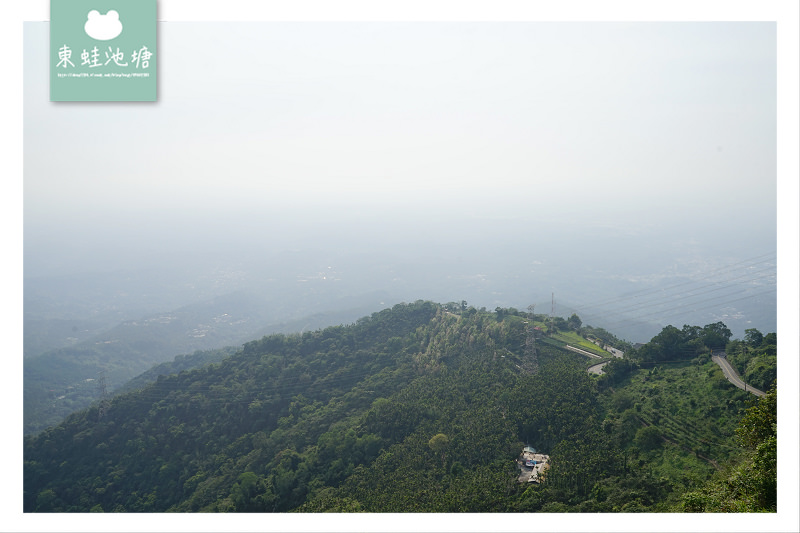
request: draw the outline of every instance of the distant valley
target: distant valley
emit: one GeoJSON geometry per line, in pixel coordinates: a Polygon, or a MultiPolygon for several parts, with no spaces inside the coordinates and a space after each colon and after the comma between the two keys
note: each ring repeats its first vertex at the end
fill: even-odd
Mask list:
{"type": "Polygon", "coordinates": [[[725,264],[678,263],[645,276],[608,274],[612,257],[598,261],[594,246],[571,252],[576,260],[562,259],[567,268],[560,269],[546,260],[547,245],[540,251],[512,252],[504,238],[480,255],[465,257],[461,251],[421,244],[405,258],[403,247],[391,252],[378,247],[370,255],[321,250],[291,251],[242,257],[234,263],[212,253],[175,258],[160,267],[143,265],[91,274],[71,274],[30,277],[25,282],[25,433],[36,432],[98,399],[100,377],[111,391],[150,367],[193,352],[233,347],[267,334],[300,332],[345,323],[403,301],[432,297],[441,301],[464,301],[483,308],[536,306],[536,311],[561,316],[577,313],[588,323],[602,327],[631,342],[644,342],[674,320],[690,323],[711,323],[722,319],[740,338],[746,328],[774,329],[775,311],[774,260],[767,255],[725,264]],[[549,280],[544,287],[535,282],[549,280]]]}

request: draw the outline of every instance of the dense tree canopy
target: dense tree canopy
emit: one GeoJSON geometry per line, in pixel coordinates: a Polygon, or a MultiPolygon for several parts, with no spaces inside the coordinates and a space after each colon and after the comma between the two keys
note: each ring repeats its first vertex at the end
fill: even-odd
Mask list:
{"type": "Polygon", "coordinates": [[[724,350],[732,335],[731,331],[721,321],[703,327],[684,325],[682,330],[670,325],[663,328],[661,332],[651,339],[651,341],[630,354],[631,357],[643,362],[673,361],[691,359],[703,353],[724,350]]]}
{"type": "MultiPolygon", "coordinates": [[[[514,310],[487,312],[457,304],[449,307],[421,301],[398,305],[350,324],[297,335],[273,335],[245,344],[242,349],[216,363],[157,377],[155,381],[113,398],[102,417],[97,407],[76,413],[61,424],[25,440],[25,512],[150,512],[179,511],[245,512],[328,511],[350,512],[667,511],[682,508],[683,495],[702,486],[718,462],[732,458],[735,425],[741,418],[747,394],[729,386],[714,364],[686,356],[705,351],[703,327],[666,328],[632,359],[613,360],[599,379],[587,373],[587,358],[565,349],[558,335],[536,340],[536,365],[528,342],[533,316],[514,310]],[[515,460],[526,443],[551,457],[541,485],[519,483],[515,460]],[[678,355],[683,361],[668,368],[638,363],[670,360],[678,355]]],[[[742,442],[757,456],[759,486],[764,487],[772,464],[768,420],[762,412],[743,424],[742,442]]],[[[604,330],[578,326],[601,336],[604,330]]],[[[724,328],[709,328],[724,337],[724,328]]]]}

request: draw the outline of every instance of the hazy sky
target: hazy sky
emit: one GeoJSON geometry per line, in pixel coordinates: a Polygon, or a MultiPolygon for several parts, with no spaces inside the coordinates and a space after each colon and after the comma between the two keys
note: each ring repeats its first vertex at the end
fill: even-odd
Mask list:
{"type": "Polygon", "coordinates": [[[266,213],[290,208],[288,221],[401,211],[418,219],[434,215],[523,216],[542,221],[557,215],[597,221],[622,216],[645,223],[658,218],[688,219],[710,209],[743,215],[758,225],[774,227],[776,203],[776,25],[772,23],[286,23],[164,22],[159,29],[159,101],[154,104],[50,103],[48,97],[47,24],[33,23],[25,26],[24,217],[32,243],[39,232],[68,231],[83,220],[103,228],[179,224],[188,217],[233,224],[247,213],[266,213]]]}

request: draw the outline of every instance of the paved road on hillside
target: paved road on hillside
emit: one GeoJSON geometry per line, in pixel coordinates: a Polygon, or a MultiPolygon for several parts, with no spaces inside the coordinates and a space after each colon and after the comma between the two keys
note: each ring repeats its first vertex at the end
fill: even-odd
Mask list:
{"type": "Polygon", "coordinates": [[[588,368],[588,372],[593,373],[600,375],[604,374],[602,368],[609,362],[605,362],[594,365],[593,365],[588,368]]]}
{"type": "MultiPolygon", "coordinates": [[[[609,362],[605,362],[590,366],[587,370],[591,373],[602,375],[603,373],[603,367],[609,362]]],[[[602,348],[610,353],[615,357],[620,358],[624,357],[623,356],[623,352],[617,349],[607,345],[602,348]]],[[[602,357],[580,349],[567,345],[566,348],[581,354],[596,358],[602,357]]]]}
{"type": "Polygon", "coordinates": [[[712,355],[712,360],[720,366],[728,381],[735,385],[737,387],[760,397],[765,395],[764,392],[746,384],[738,375],[736,371],[727,360],[725,352],[719,352],[716,354],[712,355]]]}
{"type": "Polygon", "coordinates": [[[602,347],[609,352],[614,356],[618,358],[622,358],[623,357],[623,353],[622,351],[607,345],[602,347]]]}

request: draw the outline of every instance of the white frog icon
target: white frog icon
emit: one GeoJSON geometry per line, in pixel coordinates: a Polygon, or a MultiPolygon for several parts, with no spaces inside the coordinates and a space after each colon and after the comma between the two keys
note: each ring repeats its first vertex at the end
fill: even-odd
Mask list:
{"type": "Polygon", "coordinates": [[[85,32],[92,38],[96,40],[107,41],[115,38],[121,34],[123,28],[117,11],[113,10],[109,10],[105,15],[101,15],[97,10],[91,10],[87,16],[87,20],[84,26],[85,32]]]}

